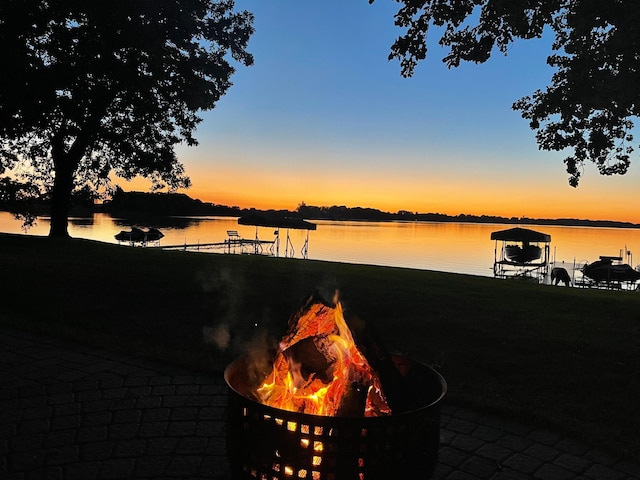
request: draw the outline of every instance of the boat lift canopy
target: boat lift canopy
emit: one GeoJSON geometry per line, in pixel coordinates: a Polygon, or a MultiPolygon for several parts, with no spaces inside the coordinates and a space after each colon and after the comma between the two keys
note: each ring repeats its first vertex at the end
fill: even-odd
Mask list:
{"type": "Polygon", "coordinates": [[[253,214],[238,218],[238,224],[263,227],[280,228],[295,229],[316,230],[317,225],[306,221],[302,219],[286,217],[271,217],[253,214]]]}
{"type": "Polygon", "coordinates": [[[255,214],[251,214],[238,219],[238,224],[243,225],[256,226],[256,244],[259,244],[258,233],[258,227],[265,227],[276,228],[274,245],[276,250],[271,252],[274,256],[279,256],[279,247],[280,237],[279,232],[281,228],[285,228],[287,232],[285,248],[285,257],[294,257],[294,248],[289,235],[289,229],[307,230],[306,238],[303,246],[301,250],[301,254],[304,259],[308,258],[308,253],[309,231],[317,229],[317,225],[313,223],[297,218],[278,216],[266,216],[255,214]]]}
{"type": "Polygon", "coordinates": [[[491,233],[491,240],[493,240],[523,242],[534,242],[549,243],[551,240],[551,236],[543,233],[532,230],[519,227],[508,229],[491,233]]]}

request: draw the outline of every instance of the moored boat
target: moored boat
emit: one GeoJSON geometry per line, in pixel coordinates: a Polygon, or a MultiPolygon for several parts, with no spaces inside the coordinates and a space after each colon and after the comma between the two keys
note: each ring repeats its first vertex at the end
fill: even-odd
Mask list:
{"type": "Polygon", "coordinates": [[[584,266],[582,269],[584,275],[597,283],[604,282],[608,283],[615,282],[635,282],[640,280],[640,272],[629,265],[625,263],[621,263],[622,257],[617,257],[601,256],[600,259],[584,266]]]}
{"type": "Polygon", "coordinates": [[[120,242],[139,243],[144,243],[158,241],[165,235],[157,229],[151,228],[145,231],[141,229],[136,227],[132,227],[130,231],[121,231],[114,236],[116,240],[120,242]]]}
{"type": "Polygon", "coordinates": [[[540,258],[542,254],[542,249],[538,245],[527,244],[521,245],[505,245],[505,256],[508,260],[519,263],[527,263],[540,258]]]}

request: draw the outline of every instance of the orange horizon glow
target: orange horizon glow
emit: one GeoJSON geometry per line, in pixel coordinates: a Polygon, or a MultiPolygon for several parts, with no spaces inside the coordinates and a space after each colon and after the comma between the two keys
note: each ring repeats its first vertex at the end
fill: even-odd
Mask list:
{"type": "MultiPolygon", "coordinates": [[[[262,183],[245,181],[237,183],[226,182],[206,184],[194,178],[193,187],[179,192],[204,202],[246,209],[254,208],[262,210],[295,210],[302,201],[308,206],[325,207],[338,206],[370,208],[392,213],[402,210],[418,213],[436,213],[453,216],[464,215],[555,219],[564,218],[619,221],[623,222],[640,223],[640,214],[633,204],[626,201],[622,192],[617,196],[615,191],[604,192],[603,196],[608,196],[608,201],[593,201],[589,189],[565,187],[560,193],[553,195],[543,191],[530,193],[519,192],[517,187],[513,188],[502,187],[500,196],[492,194],[491,187],[481,186],[461,188],[453,191],[446,185],[434,185],[422,193],[422,187],[414,185],[398,185],[394,187],[376,184],[366,186],[354,184],[353,188],[313,189],[275,187],[267,191],[262,183]]],[[[148,186],[140,182],[128,182],[122,187],[128,191],[148,191],[148,186]]]]}
{"type": "MultiPolygon", "coordinates": [[[[373,170],[364,171],[345,167],[342,171],[322,170],[317,165],[294,172],[272,168],[246,169],[232,161],[226,167],[212,162],[206,166],[190,167],[186,160],[187,173],[193,182],[191,188],[179,192],[204,202],[233,207],[295,211],[301,201],[310,206],[325,207],[338,206],[370,208],[392,213],[402,210],[420,213],[436,213],[453,216],[462,215],[556,219],[563,218],[618,221],[640,223],[640,213],[631,199],[636,196],[636,182],[632,175],[604,177],[592,172],[584,176],[580,186],[574,189],[568,185],[562,165],[547,174],[541,174],[536,179],[530,172],[524,181],[512,180],[513,172],[497,178],[488,174],[438,171],[419,171],[413,172],[373,170]]],[[[149,181],[142,179],[136,179],[130,182],[119,182],[124,190],[149,191],[149,181]]]]}
{"type": "Polygon", "coordinates": [[[230,206],[268,210],[295,210],[302,201],[309,206],[325,207],[338,206],[371,208],[393,213],[403,210],[420,213],[438,213],[453,216],[464,214],[469,215],[526,218],[539,218],[552,219],[565,218],[619,221],[623,222],[640,223],[640,214],[635,206],[612,195],[608,202],[591,202],[589,193],[567,187],[567,191],[560,195],[539,195],[532,197],[514,192],[499,199],[487,194],[484,189],[470,190],[463,193],[448,193],[442,189],[434,188],[430,195],[407,194],[408,188],[403,192],[396,191],[382,199],[370,191],[353,191],[322,196],[309,191],[304,194],[297,192],[274,192],[268,196],[256,188],[222,192],[212,188],[200,188],[194,185],[186,194],[201,201],[230,206]]]}

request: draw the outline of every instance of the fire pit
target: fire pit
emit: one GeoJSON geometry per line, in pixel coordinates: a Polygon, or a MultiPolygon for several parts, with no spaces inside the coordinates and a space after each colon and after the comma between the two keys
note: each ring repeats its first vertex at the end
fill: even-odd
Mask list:
{"type": "MultiPolygon", "coordinates": [[[[228,366],[224,374],[228,389],[227,420],[227,451],[233,479],[263,480],[298,479],[327,480],[364,480],[406,478],[431,478],[437,462],[440,437],[440,402],[446,391],[446,383],[438,373],[426,365],[403,356],[390,354],[374,367],[384,388],[383,401],[387,401],[391,411],[375,416],[367,416],[351,409],[342,409],[334,415],[319,415],[275,407],[264,403],[257,392],[272,373],[262,371],[250,357],[240,357],[228,366]]],[[[361,398],[354,402],[364,407],[366,390],[355,388],[353,382],[348,395],[361,398]]],[[[288,362],[296,363],[288,357],[288,362]]]]}
{"type": "Polygon", "coordinates": [[[252,393],[258,385],[249,381],[250,366],[247,357],[241,357],[229,365],[224,373],[228,386],[227,425],[227,452],[234,480],[243,479],[275,480],[284,479],[342,480],[347,479],[363,480],[403,478],[430,478],[437,464],[440,427],[440,402],[446,391],[445,380],[427,365],[401,357],[394,358],[406,375],[414,376],[415,391],[405,394],[413,396],[411,403],[422,404],[417,408],[379,417],[342,417],[314,415],[288,411],[264,405],[252,399],[252,393]]]}

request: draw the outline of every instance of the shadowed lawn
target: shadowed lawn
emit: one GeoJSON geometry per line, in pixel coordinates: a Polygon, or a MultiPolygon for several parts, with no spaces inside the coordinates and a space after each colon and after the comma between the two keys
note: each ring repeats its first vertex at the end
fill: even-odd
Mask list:
{"type": "Polygon", "coordinates": [[[345,308],[374,327],[390,350],[402,352],[434,366],[448,381],[447,400],[555,429],[597,446],[640,459],[640,416],[637,411],[640,394],[640,292],[617,292],[537,285],[523,282],[417,270],[242,255],[202,254],[127,247],[81,240],[59,241],[41,237],[0,234],[1,309],[0,321],[15,327],[46,333],[165,360],[208,371],[220,371],[232,359],[269,338],[279,338],[289,317],[315,288],[329,298],[338,288],[345,308]],[[224,352],[216,347],[213,339],[228,346],[224,352]]]}

